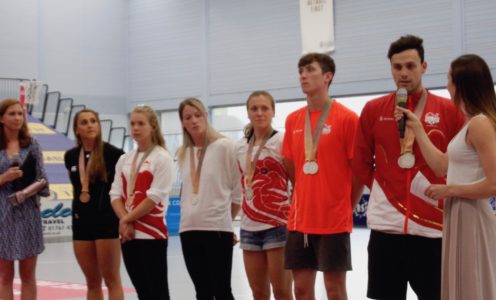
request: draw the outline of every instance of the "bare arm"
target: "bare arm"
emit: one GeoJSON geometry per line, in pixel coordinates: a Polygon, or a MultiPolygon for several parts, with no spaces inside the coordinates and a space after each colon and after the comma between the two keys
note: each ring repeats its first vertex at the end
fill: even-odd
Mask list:
{"type": "Polygon", "coordinates": [[[295,178],[295,169],[293,161],[287,158],[283,158],[283,163],[289,178],[294,188],[295,178]]]}
{"type": "Polygon", "coordinates": [[[126,214],[123,218],[119,218],[121,223],[130,223],[135,221],[143,216],[147,214],[155,208],[156,204],[155,202],[148,198],[145,198],[139,205],[130,212],[126,214]]]}
{"type": "Polygon", "coordinates": [[[363,193],[364,186],[361,182],[356,176],[352,176],[352,185],[351,198],[351,202],[352,210],[354,210],[360,199],[363,193]]]}
{"type": "Polygon", "coordinates": [[[231,212],[232,220],[234,220],[238,214],[240,210],[241,206],[240,205],[235,203],[231,203],[231,212]]]}
{"type": "Polygon", "coordinates": [[[477,117],[471,120],[468,130],[466,140],[469,145],[473,146],[478,154],[485,176],[483,180],[472,184],[462,185],[432,185],[426,190],[426,194],[435,199],[440,199],[448,197],[459,197],[478,200],[489,197],[496,194],[496,130],[490,120],[485,117],[477,117]]]}
{"type": "Polygon", "coordinates": [[[407,125],[414,133],[421,152],[429,167],[434,171],[435,175],[439,177],[443,177],[447,175],[448,159],[447,154],[441,151],[432,143],[424,129],[420,121],[416,115],[412,112],[406,109],[400,108],[402,107],[397,107],[395,114],[396,117],[401,116],[401,113],[405,113],[407,117],[407,125]]]}

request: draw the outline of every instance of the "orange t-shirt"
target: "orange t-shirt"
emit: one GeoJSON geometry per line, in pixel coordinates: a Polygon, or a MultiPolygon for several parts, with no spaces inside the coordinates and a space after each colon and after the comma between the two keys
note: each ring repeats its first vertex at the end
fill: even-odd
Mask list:
{"type": "MultiPolygon", "coordinates": [[[[304,135],[306,107],[300,109],[290,114],[286,120],[286,129],[282,152],[283,156],[293,162],[295,169],[295,183],[292,196],[292,200],[287,229],[304,233],[317,234],[331,234],[352,231],[352,215],[351,200],[352,178],[351,160],[353,155],[355,134],[358,124],[358,116],[353,112],[334,100],[329,116],[325,121],[317,151],[316,158],[319,168],[317,173],[313,175],[307,175],[303,173],[303,166],[305,162],[304,145],[304,135]]],[[[313,130],[322,111],[310,112],[311,125],[313,130]]]]}

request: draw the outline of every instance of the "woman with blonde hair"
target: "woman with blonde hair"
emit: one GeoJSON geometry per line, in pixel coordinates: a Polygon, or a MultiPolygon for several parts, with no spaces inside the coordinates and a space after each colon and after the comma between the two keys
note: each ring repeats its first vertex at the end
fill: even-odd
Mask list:
{"type": "Polygon", "coordinates": [[[179,115],[183,129],[183,144],[178,150],[178,159],[182,182],[181,205],[180,236],[183,254],[188,272],[194,284],[197,299],[234,299],[231,290],[231,275],[233,248],[235,237],[233,233],[232,220],[239,211],[241,198],[240,175],[235,155],[234,143],[216,132],[209,124],[206,109],[198,99],[188,98],[181,102],[179,109],[179,115]]]}
{"type": "Polygon", "coordinates": [[[72,218],[73,246],[76,258],[85,276],[87,285],[87,299],[103,299],[102,278],[108,289],[110,299],[124,299],[120,275],[120,247],[118,226],[119,222],[110,204],[109,192],[115,173],[115,166],[123,151],[107,143],[102,140],[100,119],[96,111],[89,109],[85,109],[78,112],[74,117],[73,128],[77,146],[67,151],[64,156],[64,161],[73,187],[72,218]]]}
{"type": "Polygon", "coordinates": [[[39,144],[30,134],[27,126],[27,122],[22,104],[14,99],[5,99],[0,104],[0,299],[7,300],[13,300],[14,261],[19,261],[19,273],[21,281],[21,299],[36,299],[36,267],[37,257],[44,249],[41,219],[39,207],[39,196],[49,196],[48,186],[46,186],[27,199],[23,199],[11,196],[38,180],[48,180],[43,164],[42,151],[39,144]]]}
{"type": "Polygon", "coordinates": [[[452,62],[448,77],[448,90],[454,103],[460,107],[467,117],[465,125],[452,140],[448,146],[447,153],[442,153],[432,144],[415,114],[407,110],[397,108],[396,117],[401,117],[402,113],[406,113],[408,119],[407,124],[414,132],[423,155],[431,169],[439,176],[447,176],[447,185],[432,184],[425,191],[425,197],[431,201],[445,199],[444,212],[442,259],[441,297],[444,300],[454,300],[471,299],[475,300],[496,299],[496,224],[494,196],[496,192],[496,96],[493,81],[489,67],[481,57],[470,53],[459,57],[452,62]]]}
{"type": "Polygon", "coordinates": [[[123,258],[127,271],[140,299],[170,299],[169,293],[167,269],[167,255],[168,233],[164,218],[167,210],[168,202],[173,180],[173,161],[166,148],[164,139],[161,132],[156,112],[150,106],[138,106],[132,110],[130,124],[132,137],[137,144],[138,148],[122,156],[117,163],[115,177],[110,194],[113,208],[120,220],[119,231],[121,237],[123,258]]]}

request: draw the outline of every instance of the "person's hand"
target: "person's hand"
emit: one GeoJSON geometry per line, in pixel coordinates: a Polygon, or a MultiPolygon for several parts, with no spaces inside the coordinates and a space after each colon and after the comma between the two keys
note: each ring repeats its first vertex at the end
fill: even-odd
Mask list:
{"type": "Polygon", "coordinates": [[[439,184],[432,184],[434,185],[430,185],[425,191],[426,196],[435,200],[438,200],[447,198],[452,197],[450,186],[439,184]]]}
{"type": "Polygon", "coordinates": [[[10,167],[7,171],[2,174],[1,173],[0,182],[3,184],[7,183],[22,177],[23,175],[23,171],[18,167],[10,167]]]}
{"type": "Polygon", "coordinates": [[[124,243],[133,239],[134,239],[135,233],[134,225],[131,223],[122,222],[122,219],[119,224],[119,233],[121,238],[121,242],[124,243]]]}
{"type": "Polygon", "coordinates": [[[233,232],[233,246],[237,244],[239,241],[239,240],[236,234],[233,232]]]}
{"type": "Polygon", "coordinates": [[[396,107],[394,114],[395,120],[398,121],[405,115],[406,119],[406,125],[411,128],[414,132],[418,132],[416,131],[419,130],[423,129],[423,127],[418,117],[411,111],[407,109],[397,106],[396,107]]]}

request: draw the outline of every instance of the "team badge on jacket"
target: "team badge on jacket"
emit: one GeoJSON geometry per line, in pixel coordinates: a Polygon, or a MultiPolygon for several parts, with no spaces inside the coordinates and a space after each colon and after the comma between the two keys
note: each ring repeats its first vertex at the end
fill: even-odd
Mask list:
{"type": "Polygon", "coordinates": [[[427,123],[429,125],[435,125],[439,123],[440,122],[440,118],[439,113],[435,113],[429,112],[425,114],[425,123],[427,123]]]}

